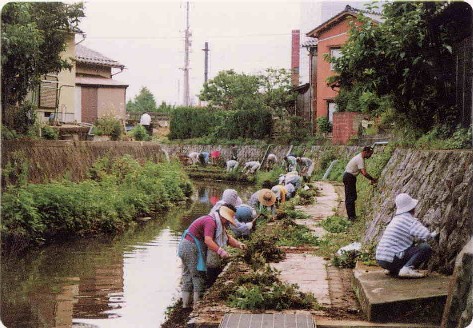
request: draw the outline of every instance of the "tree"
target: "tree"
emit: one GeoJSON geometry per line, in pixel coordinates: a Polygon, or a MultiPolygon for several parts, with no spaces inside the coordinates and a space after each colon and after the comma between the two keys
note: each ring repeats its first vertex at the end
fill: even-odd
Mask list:
{"type": "Polygon", "coordinates": [[[66,48],[67,38],[73,33],[77,32],[80,20],[84,15],[82,3],[68,4],[57,2],[9,2],[2,9],[1,19],[2,25],[1,41],[2,45],[1,61],[2,67],[2,110],[4,111],[23,102],[28,92],[37,85],[44,74],[58,72],[71,66],[70,60],[61,58],[61,54],[66,48]]]}
{"type": "Polygon", "coordinates": [[[244,73],[239,74],[232,70],[225,71],[220,71],[216,77],[208,81],[199,95],[199,99],[203,101],[208,101],[210,106],[220,107],[225,110],[235,110],[239,109],[243,110],[248,109],[259,109],[264,107],[263,100],[259,92],[260,84],[260,80],[258,76],[244,74],[244,73]]]}
{"type": "Polygon", "coordinates": [[[296,96],[292,89],[290,70],[282,69],[267,68],[264,73],[259,75],[260,83],[260,90],[263,95],[263,99],[266,106],[280,115],[284,109],[293,104],[296,96]]]}
{"type": "Polygon", "coordinates": [[[396,121],[406,123],[420,131],[426,131],[441,122],[449,122],[456,116],[455,95],[451,81],[446,76],[445,69],[453,62],[452,49],[457,31],[452,24],[439,24],[434,22],[445,6],[443,2],[393,2],[384,4],[383,11],[384,23],[377,24],[363,15],[359,16],[360,25],[353,24],[348,42],[342,48],[342,56],[337,59],[329,59],[336,65],[337,75],[331,78],[329,82],[340,86],[340,93],[337,99],[340,109],[360,108],[367,112],[379,114],[379,110],[384,111],[390,107],[394,110],[396,121]]]}
{"type": "Polygon", "coordinates": [[[137,112],[141,113],[146,112],[157,112],[157,107],[156,102],[153,94],[146,87],[142,87],[138,95],[135,96],[134,99],[127,102],[126,109],[129,112],[137,112]]]}

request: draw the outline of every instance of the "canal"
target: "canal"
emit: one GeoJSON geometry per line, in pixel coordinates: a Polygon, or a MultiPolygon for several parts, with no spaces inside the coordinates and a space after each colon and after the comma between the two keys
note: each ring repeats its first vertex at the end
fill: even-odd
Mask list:
{"type": "Polygon", "coordinates": [[[227,185],[223,183],[196,182],[194,182],[195,192],[190,203],[180,206],[165,214],[139,224],[120,236],[87,238],[31,251],[20,257],[3,257],[1,268],[1,322],[7,327],[158,327],[164,322],[166,309],[180,297],[179,289],[181,266],[176,250],[182,231],[196,218],[207,213],[212,206],[220,197],[225,188],[235,188],[245,202],[255,190],[254,186],[227,185]]]}

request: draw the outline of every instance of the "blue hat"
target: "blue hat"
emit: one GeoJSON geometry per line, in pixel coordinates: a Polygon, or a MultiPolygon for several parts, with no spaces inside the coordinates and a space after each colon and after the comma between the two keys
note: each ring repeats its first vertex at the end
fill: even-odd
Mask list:
{"type": "Polygon", "coordinates": [[[253,216],[252,209],[252,208],[248,206],[238,206],[235,214],[235,218],[239,221],[242,222],[248,222],[252,220],[252,214],[253,216]]]}

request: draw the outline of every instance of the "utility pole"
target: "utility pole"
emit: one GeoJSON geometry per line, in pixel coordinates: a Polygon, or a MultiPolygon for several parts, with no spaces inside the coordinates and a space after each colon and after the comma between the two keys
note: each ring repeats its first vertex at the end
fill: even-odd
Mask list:
{"type": "Polygon", "coordinates": [[[185,42],[185,48],[184,69],[183,67],[184,75],[184,97],[183,101],[185,107],[190,105],[190,95],[189,78],[190,62],[189,55],[191,43],[190,39],[191,35],[189,24],[189,2],[186,2],[186,19],[185,42]]]}
{"type": "Polygon", "coordinates": [[[208,47],[208,42],[205,42],[205,47],[206,48],[202,49],[205,53],[205,61],[204,78],[204,83],[207,83],[208,79],[208,52],[210,51],[208,47]]]}

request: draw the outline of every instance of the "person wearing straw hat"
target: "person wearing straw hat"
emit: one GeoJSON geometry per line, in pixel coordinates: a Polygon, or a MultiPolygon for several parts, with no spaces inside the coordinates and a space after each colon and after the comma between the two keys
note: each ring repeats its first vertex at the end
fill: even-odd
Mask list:
{"type": "Polygon", "coordinates": [[[376,260],[381,267],[389,271],[389,274],[403,278],[421,278],[425,276],[425,273],[415,270],[422,264],[427,262],[431,256],[432,250],[429,244],[424,241],[438,237],[438,232],[431,232],[414,217],[415,208],[419,202],[406,193],[402,193],[397,195],[395,200],[396,206],[395,216],[387,226],[380,240],[376,250],[376,260]],[[415,238],[422,240],[423,242],[416,245],[414,242],[415,238]]]}
{"type": "Polygon", "coordinates": [[[272,187],[271,190],[276,196],[276,203],[279,204],[284,203],[286,200],[286,196],[288,192],[284,185],[280,184],[279,184],[272,187]]]}
{"type": "Polygon", "coordinates": [[[276,208],[275,210],[276,195],[269,189],[264,188],[252,194],[247,204],[252,207],[259,213],[265,211],[269,211],[274,216],[276,208]]]}
{"type": "Polygon", "coordinates": [[[371,181],[372,185],[377,183],[377,179],[370,176],[365,168],[365,159],[369,159],[373,153],[373,148],[368,146],[363,148],[362,152],[358,154],[351,159],[346,166],[345,171],[343,177],[343,181],[345,188],[345,204],[348,217],[349,221],[354,221],[356,217],[355,203],[357,198],[356,183],[357,176],[360,172],[364,176],[371,181]]]}
{"type": "Polygon", "coordinates": [[[183,308],[189,308],[191,300],[191,294],[193,291],[193,299],[194,305],[198,301],[205,289],[206,253],[207,249],[209,249],[220,257],[225,258],[230,256],[223,247],[228,244],[232,247],[242,249],[246,248],[245,244],[240,242],[227,233],[226,228],[231,224],[235,225],[235,221],[234,217],[236,211],[235,207],[229,204],[223,204],[215,211],[194,220],[188,228],[184,232],[178,247],[178,255],[182,261],[182,294],[183,308]]]}

